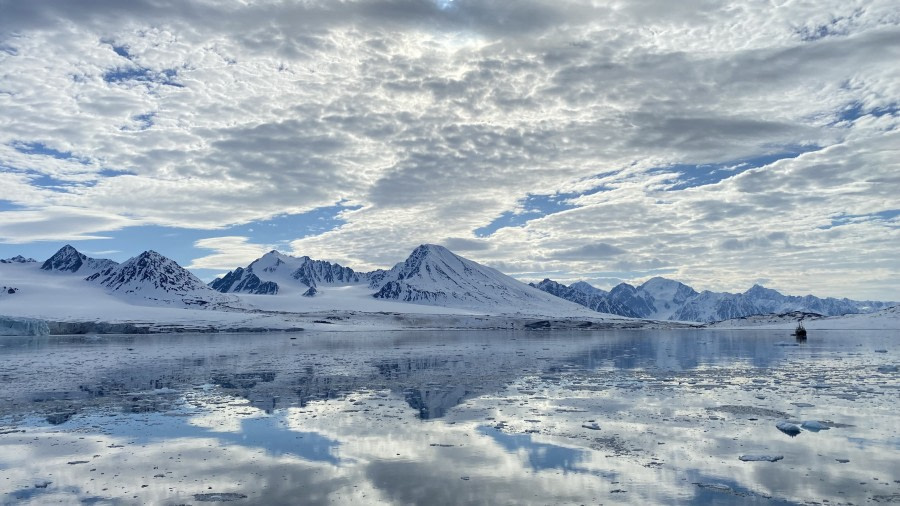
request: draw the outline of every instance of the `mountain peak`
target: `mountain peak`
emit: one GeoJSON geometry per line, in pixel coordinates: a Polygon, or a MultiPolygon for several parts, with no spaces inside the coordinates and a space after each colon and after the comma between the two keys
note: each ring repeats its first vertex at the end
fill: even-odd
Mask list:
{"type": "Polygon", "coordinates": [[[86,255],[82,254],[69,244],[66,244],[42,264],[41,269],[51,271],[77,272],[88,259],[86,255]]]}
{"type": "Polygon", "coordinates": [[[609,293],[604,290],[597,288],[590,284],[584,281],[579,281],[569,285],[569,288],[576,290],[583,293],[589,294],[593,294],[602,293],[602,294],[609,293]]]}
{"type": "Polygon", "coordinates": [[[511,313],[532,311],[536,314],[549,314],[561,310],[577,312],[581,310],[577,306],[568,304],[540,290],[512,278],[495,270],[459,256],[442,246],[431,244],[422,244],[414,249],[408,258],[383,275],[378,284],[374,288],[378,290],[372,297],[424,304],[483,309],[490,308],[511,313]]]}
{"type": "Polygon", "coordinates": [[[420,245],[413,250],[411,256],[418,254],[427,254],[448,255],[457,256],[450,251],[450,250],[443,246],[435,244],[426,243],[420,245]]]}
{"type": "Polygon", "coordinates": [[[763,297],[771,298],[774,297],[780,297],[783,295],[776,290],[767,288],[759,284],[754,284],[751,288],[747,290],[744,294],[749,296],[758,298],[763,297]]]}
{"type": "Polygon", "coordinates": [[[22,255],[18,255],[7,259],[0,259],[0,263],[36,263],[36,260],[32,258],[26,258],[22,255]]]}
{"type": "Polygon", "coordinates": [[[148,250],[124,262],[116,267],[89,277],[91,281],[98,279],[100,284],[114,291],[120,291],[126,293],[135,293],[140,292],[145,294],[174,292],[183,294],[189,292],[210,290],[205,284],[188,271],[183,268],[176,262],[153,250],[148,250]]]}
{"type": "Polygon", "coordinates": [[[674,280],[659,276],[655,276],[642,283],[638,288],[648,288],[655,287],[670,286],[683,285],[683,283],[674,280]]]}
{"type": "Polygon", "coordinates": [[[252,262],[245,268],[240,267],[213,281],[209,285],[212,289],[224,293],[238,293],[267,294],[290,293],[292,287],[305,292],[319,284],[334,285],[356,284],[366,280],[366,274],[361,275],[346,267],[330,262],[312,259],[308,256],[296,257],[272,250],[252,262]]]}

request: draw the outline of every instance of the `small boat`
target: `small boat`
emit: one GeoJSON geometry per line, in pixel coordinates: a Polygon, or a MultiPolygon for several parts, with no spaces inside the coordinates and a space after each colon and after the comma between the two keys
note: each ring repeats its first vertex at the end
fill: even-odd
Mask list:
{"type": "Polygon", "coordinates": [[[798,325],[793,334],[798,340],[806,339],[807,335],[807,331],[802,324],[802,318],[798,323],[798,325]]]}

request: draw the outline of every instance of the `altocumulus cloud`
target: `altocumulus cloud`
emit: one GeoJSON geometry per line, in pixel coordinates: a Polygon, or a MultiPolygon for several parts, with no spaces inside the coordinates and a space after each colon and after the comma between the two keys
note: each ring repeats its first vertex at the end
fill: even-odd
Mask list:
{"type": "Polygon", "coordinates": [[[637,2],[418,0],[272,2],[119,1],[66,2],[0,1],[0,241],[12,244],[111,237],[124,228],[147,225],[208,230],[211,237],[196,243],[192,266],[214,269],[234,268],[266,248],[266,239],[214,231],[339,205],[347,208],[327,231],[298,230],[291,246],[296,253],[346,261],[355,268],[388,267],[421,242],[444,242],[474,259],[531,279],[552,272],[564,279],[642,279],[660,272],[705,289],[743,289],[762,277],[789,293],[897,298],[898,275],[898,110],[900,99],[900,15],[893,1],[792,3],[705,0],[637,2]],[[522,216],[522,203],[554,200],[565,205],[539,207],[522,216]],[[515,214],[523,220],[494,223],[515,214]]]}

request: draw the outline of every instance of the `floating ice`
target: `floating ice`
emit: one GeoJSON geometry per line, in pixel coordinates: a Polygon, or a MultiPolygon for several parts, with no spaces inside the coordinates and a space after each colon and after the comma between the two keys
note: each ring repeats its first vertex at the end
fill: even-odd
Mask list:
{"type": "Polygon", "coordinates": [[[792,437],[796,436],[801,432],[801,428],[795,424],[785,421],[776,423],[776,428],[782,432],[792,437]]]}
{"type": "Polygon", "coordinates": [[[194,500],[202,502],[225,502],[234,501],[247,498],[246,495],[238,493],[205,493],[203,494],[194,494],[194,500]]]}
{"type": "Polygon", "coordinates": [[[813,432],[817,432],[823,430],[828,430],[830,427],[818,421],[812,420],[807,421],[803,421],[800,426],[804,429],[813,432]]]}
{"type": "Polygon", "coordinates": [[[775,462],[783,459],[784,457],[781,455],[739,455],[739,460],[747,462],[756,461],[760,461],[775,462]]]}

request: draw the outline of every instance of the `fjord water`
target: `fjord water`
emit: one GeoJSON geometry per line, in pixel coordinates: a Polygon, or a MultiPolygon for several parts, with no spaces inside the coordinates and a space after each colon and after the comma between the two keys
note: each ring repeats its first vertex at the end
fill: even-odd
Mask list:
{"type": "Polygon", "coordinates": [[[900,501],[900,436],[897,413],[900,390],[897,347],[900,332],[818,331],[799,343],[782,331],[659,331],[587,332],[434,332],[109,336],[71,336],[1,339],[0,353],[0,503],[167,504],[225,502],[236,504],[593,504],[736,504],[855,503],[900,501]],[[775,427],[780,421],[802,426],[794,437],[775,427]]]}

